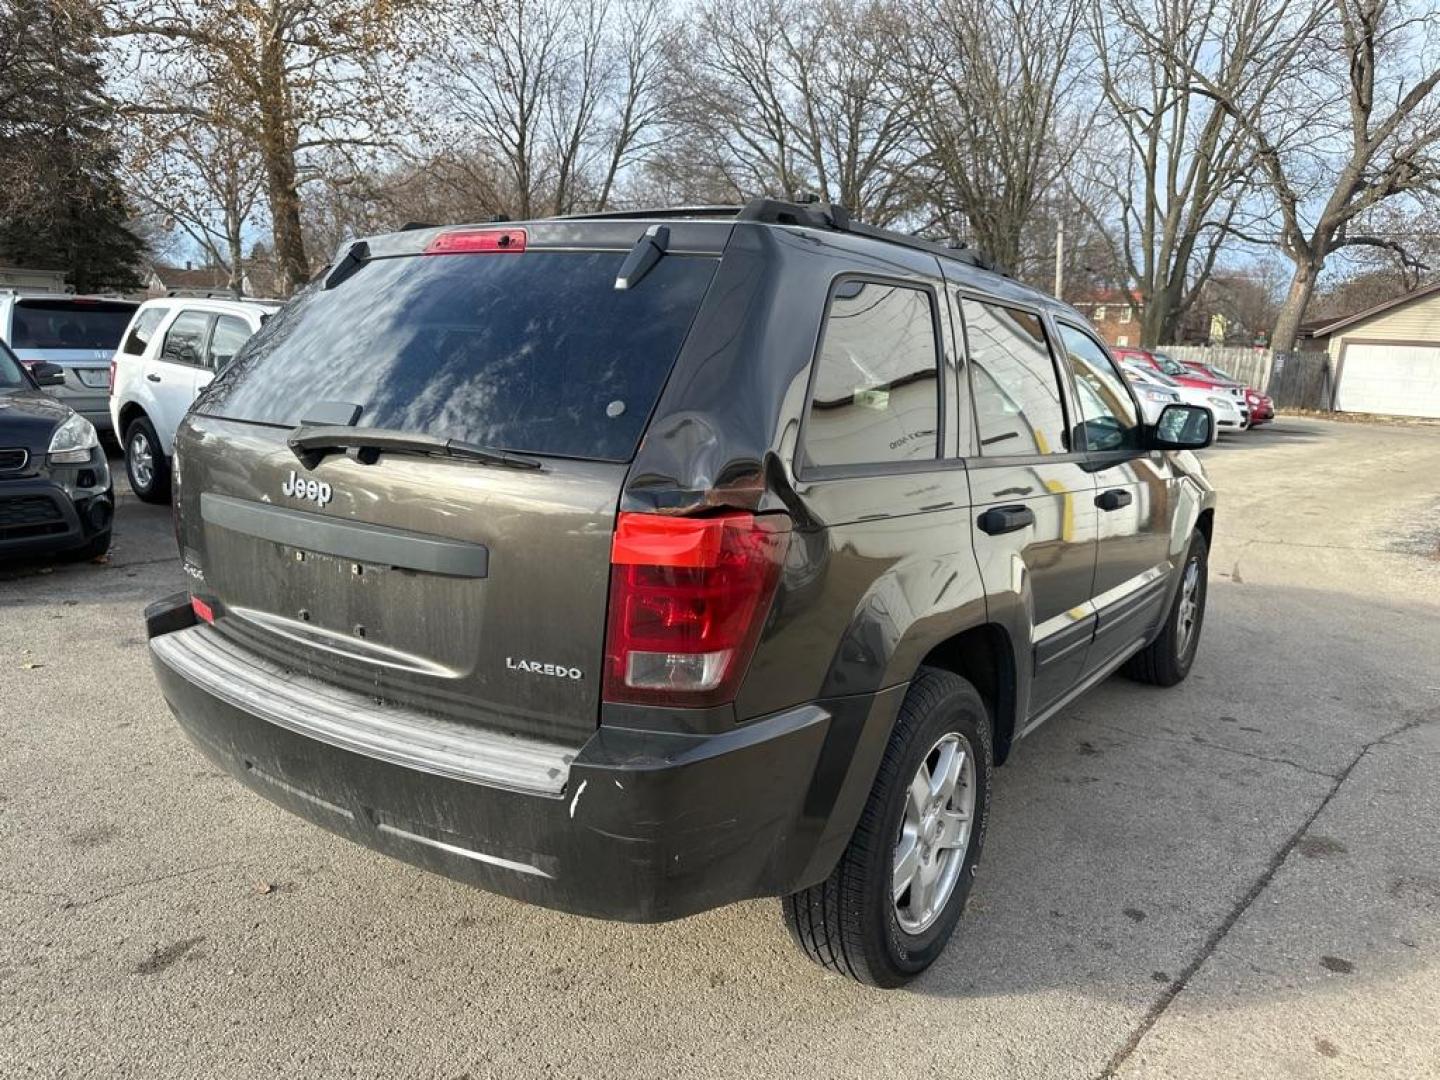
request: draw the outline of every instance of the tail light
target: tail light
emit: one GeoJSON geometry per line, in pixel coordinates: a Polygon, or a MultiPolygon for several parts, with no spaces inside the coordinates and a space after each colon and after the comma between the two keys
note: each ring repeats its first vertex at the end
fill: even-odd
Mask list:
{"type": "Polygon", "coordinates": [[[790,522],[786,516],[731,513],[713,517],[693,518],[621,512],[613,541],[603,698],[607,701],[682,706],[708,706],[732,700],[751,658],[776,589],[789,540],[790,522]]]}
{"type": "Polygon", "coordinates": [[[109,367],[109,393],[112,397],[115,392],[115,387],[117,368],[117,364],[116,360],[112,358],[109,367]]]}

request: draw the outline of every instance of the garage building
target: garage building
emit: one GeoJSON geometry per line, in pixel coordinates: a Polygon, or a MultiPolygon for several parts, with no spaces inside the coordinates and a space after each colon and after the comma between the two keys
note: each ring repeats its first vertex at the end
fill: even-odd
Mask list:
{"type": "Polygon", "coordinates": [[[1440,418],[1440,282],[1313,330],[1313,338],[1326,343],[1335,378],[1333,408],[1343,411],[1440,418]]]}

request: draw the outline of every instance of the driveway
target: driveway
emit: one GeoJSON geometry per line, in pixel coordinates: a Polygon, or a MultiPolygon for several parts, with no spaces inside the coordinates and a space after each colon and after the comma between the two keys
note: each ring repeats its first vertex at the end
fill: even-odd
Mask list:
{"type": "Polygon", "coordinates": [[[110,564],[0,573],[0,1076],[768,1077],[1432,1077],[1440,1074],[1440,454],[1440,429],[1285,419],[1205,452],[1221,497],[1205,635],[1191,679],[1168,692],[1111,679],[1023,743],[998,778],[985,862],[963,929],[937,967],[904,992],[872,992],[811,967],[789,945],[774,902],[750,902],[657,928],[606,924],[524,907],[394,863],[291,818],[215,772],[181,737],[152,683],[138,612],[148,599],[183,587],[166,510],[123,501],[110,564]]]}

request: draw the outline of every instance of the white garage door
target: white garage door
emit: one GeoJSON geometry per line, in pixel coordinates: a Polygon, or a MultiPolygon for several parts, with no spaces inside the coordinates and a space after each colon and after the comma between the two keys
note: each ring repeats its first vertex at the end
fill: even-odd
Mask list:
{"type": "Polygon", "coordinates": [[[1431,417],[1440,417],[1440,345],[1351,344],[1345,348],[1337,395],[1337,408],[1344,411],[1431,417]]]}

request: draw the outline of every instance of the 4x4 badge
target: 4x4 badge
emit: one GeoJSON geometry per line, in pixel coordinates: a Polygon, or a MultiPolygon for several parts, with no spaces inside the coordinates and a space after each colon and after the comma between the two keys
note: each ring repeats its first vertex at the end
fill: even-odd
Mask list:
{"type": "Polygon", "coordinates": [[[322,507],[332,500],[332,487],[326,482],[299,477],[293,469],[281,489],[283,495],[314,501],[322,507]]]}

